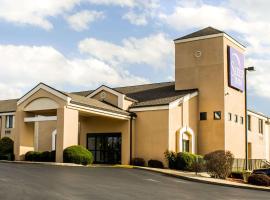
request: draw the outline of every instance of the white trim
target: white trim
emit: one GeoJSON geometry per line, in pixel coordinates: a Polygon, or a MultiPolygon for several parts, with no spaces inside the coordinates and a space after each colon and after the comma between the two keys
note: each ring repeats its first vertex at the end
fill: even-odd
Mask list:
{"type": "Polygon", "coordinates": [[[57,116],[37,116],[35,117],[26,117],[24,118],[24,122],[34,122],[49,121],[55,121],[57,120],[57,116]]]}
{"type": "Polygon", "coordinates": [[[52,135],[52,146],[51,150],[54,151],[56,150],[56,140],[57,134],[57,130],[55,130],[57,129],[53,130],[52,135]]]}
{"type": "Polygon", "coordinates": [[[99,115],[110,117],[121,119],[130,119],[130,116],[128,116],[112,112],[100,110],[100,109],[91,108],[87,107],[74,104],[69,104],[67,107],[67,108],[74,109],[81,111],[83,111],[99,115]]]}
{"type": "Polygon", "coordinates": [[[190,135],[191,139],[191,144],[192,148],[190,153],[194,153],[192,154],[196,153],[196,147],[195,149],[196,142],[195,142],[196,140],[195,135],[192,129],[186,126],[182,128],[179,132],[179,151],[182,152],[182,144],[183,134],[186,133],[190,135]]]}
{"type": "Polygon", "coordinates": [[[0,113],[0,117],[1,116],[14,115],[14,117],[16,112],[8,112],[6,113],[0,113]]]}
{"type": "Polygon", "coordinates": [[[210,35],[202,36],[192,38],[184,39],[175,40],[174,42],[175,44],[179,43],[183,43],[193,41],[202,40],[212,38],[220,37],[224,37],[226,38],[241,48],[245,50],[247,48],[241,44],[231,37],[225,33],[217,33],[219,34],[214,34],[210,35]]]}
{"type": "Polygon", "coordinates": [[[112,94],[117,96],[118,98],[118,106],[119,108],[123,108],[124,100],[125,95],[110,88],[106,86],[102,85],[102,86],[98,88],[87,96],[86,97],[90,98],[94,96],[100,92],[103,91],[103,90],[108,92],[112,94]]]}
{"type": "Polygon", "coordinates": [[[37,121],[35,121],[34,126],[34,151],[38,151],[38,148],[39,144],[38,146],[39,140],[39,122],[37,121]]]}
{"type": "Polygon", "coordinates": [[[41,89],[42,89],[62,99],[68,102],[72,99],[66,95],[65,95],[58,91],[42,83],[40,83],[24,96],[20,99],[19,100],[17,103],[17,105],[20,105],[22,103],[35,93],[41,89]]]}
{"type": "Polygon", "coordinates": [[[264,114],[257,113],[249,110],[248,109],[247,114],[255,117],[256,117],[260,119],[268,120],[268,117],[264,116],[264,114]]]}
{"type": "Polygon", "coordinates": [[[164,110],[170,109],[174,108],[178,106],[182,103],[185,102],[198,95],[198,91],[194,92],[190,94],[185,95],[185,96],[178,99],[172,102],[167,105],[156,106],[140,107],[136,108],[132,108],[128,111],[132,112],[147,111],[164,110]]]}

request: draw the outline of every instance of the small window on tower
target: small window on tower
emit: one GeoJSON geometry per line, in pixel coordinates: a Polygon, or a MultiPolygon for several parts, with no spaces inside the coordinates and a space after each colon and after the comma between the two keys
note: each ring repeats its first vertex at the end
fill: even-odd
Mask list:
{"type": "Polygon", "coordinates": [[[238,115],[235,115],[234,118],[234,122],[237,123],[238,123],[238,115]]]}
{"type": "Polygon", "coordinates": [[[214,114],[214,120],[221,120],[221,111],[215,111],[214,114]]]}
{"type": "Polygon", "coordinates": [[[207,112],[200,112],[200,120],[207,120],[207,112]]]}
{"type": "Polygon", "coordinates": [[[228,113],[228,120],[231,121],[232,121],[232,113],[228,113]]]}

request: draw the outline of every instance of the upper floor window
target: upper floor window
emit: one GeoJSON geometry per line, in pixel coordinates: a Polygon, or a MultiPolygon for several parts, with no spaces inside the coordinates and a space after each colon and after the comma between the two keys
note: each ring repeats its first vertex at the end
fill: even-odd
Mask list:
{"type": "Polygon", "coordinates": [[[228,120],[231,121],[232,121],[232,113],[228,113],[228,120]]]}
{"type": "Polygon", "coordinates": [[[200,112],[200,120],[207,120],[207,112],[200,112]]]}
{"type": "Polygon", "coordinates": [[[263,120],[261,119],[259,119],[259,133],[263,133],[263,120]]]}
{"type": "Polygon", "coordinates": [[[14,116],[12,115],[7,115],[6,118],[6,124],[5,128],[13,128],[14,126],[14,116]]]}
{"type": "Polygon", "coordinates": [[[240,123],[243,124],[244,124],[244,117],[242,115],[240,118],[240,123]]]}
{"type": "Polygon", "coordinates": [[[234,122],[237,123],[238,123],[238,115],[235,115],[234,118],[234,122]]]}
{"type": "Polygon", "coordinates": [[[247,115],[247,126],[249,131],[251,131],[251,116],[249,115],[247,115]]]}
{"type": "Polygon", "coordinates": [[[221,120],[221,111],[215,111],[214,114],[214,120],[221,120]]]}

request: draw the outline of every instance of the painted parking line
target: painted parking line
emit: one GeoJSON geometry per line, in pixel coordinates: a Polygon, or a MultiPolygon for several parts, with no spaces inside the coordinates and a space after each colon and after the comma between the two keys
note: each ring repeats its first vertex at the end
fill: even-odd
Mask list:
{"type": "Polygon", "coordinates": [[[160,182],[160,181],[153,179],[144,179],[144,180],[152,182],[160,182]]]}
{"type": "Polygon", "coordinates": [[[188,184],[189,184],[191,183],[183,180],[174,180],[174,182],[188,184]]]}

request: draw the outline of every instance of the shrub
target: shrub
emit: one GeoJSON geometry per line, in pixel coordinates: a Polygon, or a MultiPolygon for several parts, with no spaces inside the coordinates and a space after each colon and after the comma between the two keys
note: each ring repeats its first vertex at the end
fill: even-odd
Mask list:
{"type": "Polygon", "coordinates": [[[204,171],[205,167],[205,162],[202,156],[198,155],[196,155],[195,159],[191,165],[191,171],[195,172],[196,174],[200,172],[204,171]]]}
{"type": "Polygon", "coordinates": [[[262,186],[270,186],[270,179],[267,175],[263,174],[252,174],[250,177],[249,175],[248,182],[250,184],[262,186]]]}
{"type": "Polygon", "coordinates": [[[195,162],[196,156],[197,155],[186,152],[179,152],[181,153],[177,153],[176,164],[176,169],[183,170],[191,171],[192,169],[192,164],[195,162]]]}
{"type": "Polygon", "coordinates": [[[50,151],[38,152],[34,151],[30,151],[25,154],[25,160],[28,161],[45,162],[54,162],[55,160],[55,151],[49,152],[50,151]]]}
{"type": "Polygon", "coordinates": [[[137,166],[145,166],[145,160],[142,158],[140,158],[136,157],[138,158],[133,158],[131,162],[132,165],[137,166]]]}
{"type": "Polygon", "coordinates": [[[73,145],[75,146],[71,146],[65,149],[63,153],[63,161],[66,163],[72,163],[85,165],[92,164],[93,160],[93,158],[92,153],[82,146],[78,145],[73,145]]]}
{"type": "Polygon", "coordinates": [[[236,172],[231,172],[230,177],[229,175],[230,178],[239,179],[243,179],[243,172],[239,171],[234,171],[236,172]]]}
{"type": "Polygon", "coordinates": [[[0,159],[5,160],[14,160],[14,155],[13,151],[14,149],[14,144],[13,140],[7,137],[3,137],[0,141],[0,159]]]}
{"type": "Polygon", "coordinates": [[[206,169],[207,171],[210,175],[212,177],[224,179],[228,177],[231,173],[233,162],[234,157],[232,153],[230,151],[218,150],[213,152],[212,152],[204,156],[204,158],[206,162],[206,169]]]}
{"type": "Polygon", "coordinates": [[[168,163],[168,167],[171,169],[176,169],[176,164],[177,154],[175,152],[171,151],[168,151],[168,150],[163,154],[165,155],[165,159],[166,159],[168,163]]]}
{"type": "Polygon", "coordinates": [[[158,160],[152,160],[152,159],[148,161],[148,166],[154,168],[164,168],[164,166],[162,162],[158,160]]]}

